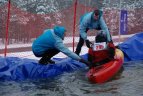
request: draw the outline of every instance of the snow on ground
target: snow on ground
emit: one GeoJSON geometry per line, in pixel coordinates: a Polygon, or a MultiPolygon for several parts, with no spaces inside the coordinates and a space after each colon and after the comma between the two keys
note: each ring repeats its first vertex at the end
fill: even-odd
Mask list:
{"type": "MultiPolygon", "coordinates": [[[[39,60],[40,58],[35,57],[32,52],[33,51],[27,51],[25,52],[10,53],[7,53],[8,58],[9,57],[13,56],[12,57],[27,58],[31,59],[35,59],[39,60]]],[[[33,44],[29,43],[31,44],[14,44],[8,45],[8,48],[12,48],[25,47],[29,47],[33,44]]],[[[85,46],[83,46],[81,51],[80,55],[86,54],[88,52],[88,48],[85,46]]],[[[64,41],[64,44],[71,43],[73,39],[72,37],[66,37],[64,41]]],[[[68,57],[66,55],[60,52],[60,53],[54,56],[54,57],[59,58],[63,58],[68,57]]],[[[130,37],[134,35],[135,34],[130,34],[132,35],[123,35],[122,38],[130,37]]],[[[91,37],[87,37],[89,38],[87,39],[94,40],[95,37],[94,36],[90,36],[91,37]]],[[[78,42],[78,39],[80,38],[76,37],[75,38],[75,42],[78,42]]],[[[118,36],[114,36],[111,38],[115,39],[119,37],[118,36]]],[[[114,42],[115,46],[116,45],[120,44],[118,42],[114,42]]],[[[73,51],[73,48],[71,47],[67,47],[72,51],[73,51]]],[[[4,49],[5,46],[3,44],[2,47],[0,49],[4,49]]],[[[0,54],[0,56],[4,56],[4,54],[0,54]]],[[[74,51],[76,48],[75,46],[74,51]]]]}
{"type": "MultiPolygon", "coordinates": [[[[11,44],[6,47],[9,48],[14,48],[25,47],[29,47],[33,44],[30,43],[28,44],[11,44]]],[[[73,37],[65,37],[64,41],[62,42],[65,44],[71,43],[73,41],[73,37]]],[[[135,34],[132,34],[128,35],[121,35],[122,38],[125,38],[133,36],[135,34]]],[[[88,36],[89,41],[90,40],[94,40],[95,38],[95,36],[88,36]]],[[[5,47],[5,45],[4,44],[0,44],[1,45],[0,49],[4,49],[5,47]]],[[[75,37],[74,40],[75,38],[75,43],[79,41],[79,37],[75,37]]],[[[112,36],[113,39],[117,39],[120,37],[118,36],[112,36]]]]}
{"type": "MultiPolygon", "coordinates": [[[[31,51],[27,51],[25,52],[21,52],[11,53],[7,53],[7,56],[10,57],[15,57],[24,58],[35,59],[39,60],[40,58],[34,56],[33,52],[31,51]]],[[[88,52],[88,48],[85,46],[83,46],[81,51],[80,55],[86,54],[88,52]]],[[[68,57],[66,55],[61,52],[53,57],[58,58],[63,58],[68,57]]],[[[73,48],[71,47],[67,47],[72,51],[73,51],[73,48]]],[[[4,54],[0,54],[0,56],[4,56],[4,54]]],[[[118,43],[115,43],[116,46],[118,43]]],[[[75,46],[74,51],[76,48],[75,46]]]]}
{"type": "MultiPolygon", "coordinates": [[[[21,52],[11,53],[7,53],[7,57],[13,57],[26,58],[39,60],[40,58],[34,56],[33,52],[31,51],[27,51],[25,52],[21,52]]],[[[63,58],[68,57],[66,55],[61,52],[59,53],[53,57],[57,58],[63,58]]],[[[82,55],[86,53],[87,53],[88,49],[86,46],[83,46],[81,51],[81,55],[82,55]]],[[[68,48],[72,51],[74,49],[71,47],[68,48]]],[[[0,56],[4,56],[4,54],[0,54],[0,56]]]]}

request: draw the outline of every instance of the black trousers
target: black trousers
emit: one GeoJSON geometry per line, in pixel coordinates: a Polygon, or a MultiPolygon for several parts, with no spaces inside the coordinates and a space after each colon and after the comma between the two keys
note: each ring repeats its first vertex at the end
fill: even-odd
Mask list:
{"type": "MultiPolygon", "coordinates": [[[[84,45],[84,40],[80,35],[79,41],[77,45],[75,53],[78,55],[80,54],[82,46],[84,45]]],[[[89,29],[88,27],[86,30],[86,34],[89,29]]]]}
{"type": "Polygon", "coordinates": [[[50,49],[48,50],[43,54],[41,59],[48,60],[49,60],[54,56],[60,52],[59,50],[55,49],[50,49]]]}
{"type": "Polygon", "coordinates": [[[78,55],[80,54],[82,46],[84,45],[84,40],[83,37],[82,39],[80,35],[79,41],[77,45],[75,53],[78,55]]]}

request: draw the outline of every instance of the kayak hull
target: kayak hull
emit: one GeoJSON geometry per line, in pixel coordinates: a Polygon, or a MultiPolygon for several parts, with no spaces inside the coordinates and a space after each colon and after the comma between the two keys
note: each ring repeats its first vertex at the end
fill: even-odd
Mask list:
{"type": "Polygon", "coordinates": [[[123,64],[124,60],[124,56],[122,51],[118,49],[116,49],[115,52],[115,57],[113,58],[116,58],[112,60],[107,63],[104,64],[96,67],[91,68],[87,73],[87,78],[88,78],[90,82],[95,83],[104,83],[108,81],[115,75],[116,75],[116,74],[121,68],[123,64]]]}

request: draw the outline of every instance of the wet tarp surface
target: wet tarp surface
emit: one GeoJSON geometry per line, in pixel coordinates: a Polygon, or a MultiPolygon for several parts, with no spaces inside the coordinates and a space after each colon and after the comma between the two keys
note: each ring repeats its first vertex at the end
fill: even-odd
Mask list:
{"type": "Polygon", "coordinates": [[[128,39],[124,42],[119,45],[120,48],[123,52],[125,57],[124,58],[125,63],[127,61],[128,61],[143,60],[143,32],[142,32],[135,34],[135,35],[128,39]]]}
{"type": "MultiPolygon", "coordinates": [[[[73,60],[70,58],[61,58],[63,59],[58,58],[54,58],[55,62],[56,61],[58,62],[55,64],[41,65],[37,63],[38,61],[30,59],[23,59],[16,57],[5,57],[7,58],[0,57],[0,80],[17,80],[32,79],[47,78],[51,78],[61,74],[65,72],[70,72],[81,69],[87,68],[87,66],[86,65],[75,60],[73,60]]],[[[86,59],[87,55],[85,55],[82,57],[86,59]]]]}

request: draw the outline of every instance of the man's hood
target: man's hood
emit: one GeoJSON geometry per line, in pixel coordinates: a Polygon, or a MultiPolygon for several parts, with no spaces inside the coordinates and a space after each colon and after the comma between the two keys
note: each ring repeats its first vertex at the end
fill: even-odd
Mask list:
{"type": "Polygon", "coordinates": [[[54,33],[58,36],[63,39],[64,38],[64,34],[66,31],[65,27],[61,26],[55,26],[54,29],[54,33]]]}

